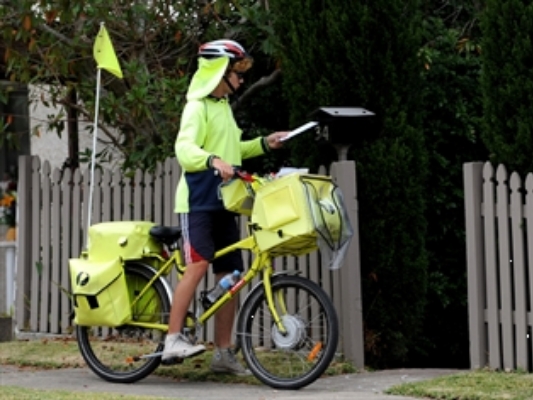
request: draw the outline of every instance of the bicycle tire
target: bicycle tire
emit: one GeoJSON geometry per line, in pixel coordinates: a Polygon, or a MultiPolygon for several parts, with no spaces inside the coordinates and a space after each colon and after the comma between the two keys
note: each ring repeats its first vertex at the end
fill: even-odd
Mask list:
{"type": "MultiPolygon", "coordinates": [[[[118,383],[131,383],[141,380],[153,372],[161,364],[161,356],[137,360],[133,358],[140,353],[147,354],[159,352],[163,349],[166,332],[151,330],[139,327],[126,325],[115,328],[88,326],[76,326],[78,348],[89,368],[97,375],[107,381],[118,383]]],[[[170,311],[170,300],[163,284],[158,279],[136,304],[132,310],[132,320],[148,322],[167,323],[170,311]]],[[[125,265],[126,278],[131,295],[135,295],[136,290],[141,290],[154,275],[153,271],[141,263],[130,262],[125,265]]]]}
{"type": "Polygon", "coordinates": [[[238,320],[237,338],[245,361],[255,377],[265,384],[277,389],[299,389],[312,383],[324,373],[334,358],[337,347],[339,334],[338,317],[331,300],[321,287],[308,279],[297,276],[282,275],[272,278],[272,291],[277,310],[287,330],[285,335],[280,333],[274,322],[267,304],[264,287],[259,285],[243,303],[238,320]]]}

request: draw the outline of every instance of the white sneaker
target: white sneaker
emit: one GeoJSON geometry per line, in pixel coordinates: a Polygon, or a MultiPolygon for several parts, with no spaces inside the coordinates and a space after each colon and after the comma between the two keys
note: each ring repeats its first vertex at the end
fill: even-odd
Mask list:
{"type": "Polygon", "coordinates": [[[227,373],[239,376],[247,376],[251,375],[251,371],[246,368],[242,366],[236,358],[234,352],[230,349],[216,349],[213,355],[213,358],[210,367],[211,371],[216,372],[223,373],[227,373]]]}
{"type": "Polygon", "coordinates": [[[193,356],[200,354],[204,352],[206,348],[202,345],[195,345],[191,344],[187,338],[180,333],[166,335],[165,344],[162,356],[162,360],[170,359],[175,357],[180,358],[185,358],[193,356]]]}

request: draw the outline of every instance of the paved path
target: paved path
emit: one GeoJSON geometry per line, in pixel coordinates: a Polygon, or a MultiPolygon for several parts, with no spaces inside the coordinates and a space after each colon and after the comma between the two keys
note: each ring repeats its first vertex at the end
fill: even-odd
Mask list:
{"type": "Polygon", "coordinates": [[[28,388],[47,390],[56,389],[62,390],[95,393],[100,392],[142,395],[176,398],[183,400],[317,400],[407,400],[412,398],[386,395],[382,392],[390,387],[401,383],[418,381],[459,372],[458,370],[418,369],[405,369],[358,373],[320,379],[308,386],[297,391],[281,391],[265,386],[203,382],[177,382],[171,379],[152,376],[134,384],[113,384],[102,380],[87,369],[36,370],[19,368],[10,366],[0,366],[0,385],[22,386],[28,388]]]}

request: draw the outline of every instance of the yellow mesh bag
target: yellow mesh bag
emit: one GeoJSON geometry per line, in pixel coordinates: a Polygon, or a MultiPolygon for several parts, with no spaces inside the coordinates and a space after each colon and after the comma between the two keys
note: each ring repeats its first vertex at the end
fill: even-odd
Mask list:
{"type": "Polygon", "coordinates": [[[75,315],[75,324],[85,326],[119,326],[131,319],[130,294],[128,290],[122,262],[119,258],[114,260],[97,262],[84,259],[69,259],[69,268],[75,315]]]}
{"type": "Polygon", "coordinates": [[[161,304],[156,289],[152,286],[146,289],[147,280],[136,275],[127,275],[126,278],[131,305],[136,298],[135,304],[132,307],[132,315],[137,322],[159,322],[161,314],[161,304]],[[145,290],[144,294],[139,298],[137,298],[143,290],[145,290]]]}

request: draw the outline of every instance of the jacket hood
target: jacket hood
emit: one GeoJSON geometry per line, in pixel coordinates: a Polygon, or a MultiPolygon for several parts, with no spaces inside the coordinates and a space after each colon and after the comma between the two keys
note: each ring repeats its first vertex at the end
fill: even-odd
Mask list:
{"type": "Polygon", "coordinates": [[[198,68],[191,81],[187,93],[187,101],[201,99],[209,95],[215,89],[222,79],[229,63],[229,57],[219,57],[211,59],[200,57],[198,60],[198,68]]]}

